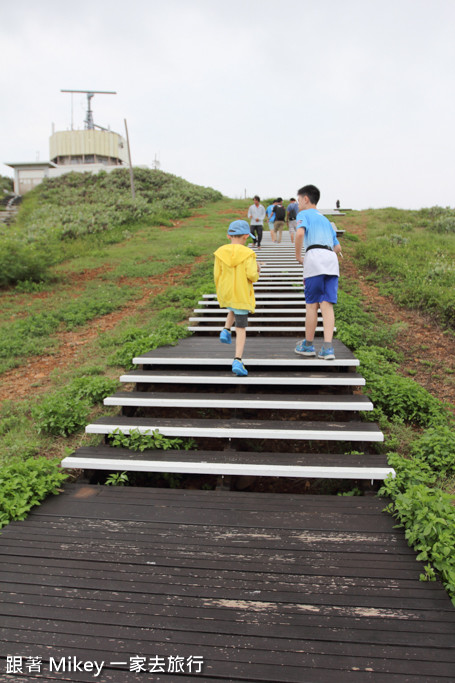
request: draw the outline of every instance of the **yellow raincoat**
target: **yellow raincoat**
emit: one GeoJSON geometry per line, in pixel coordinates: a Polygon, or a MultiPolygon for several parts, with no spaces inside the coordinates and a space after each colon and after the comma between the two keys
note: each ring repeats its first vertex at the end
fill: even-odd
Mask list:
{"type": "Polygon", "coordinates": [[[214,277],[218,302],[222,308],[228,307],[247,310],[254,314],[255,306],[255,299],[253,285],[259,278],[256,260],[256,254],[249,248],[240,244],[234,244],[230,243],[223,246],[215,251],[214,277]]]}

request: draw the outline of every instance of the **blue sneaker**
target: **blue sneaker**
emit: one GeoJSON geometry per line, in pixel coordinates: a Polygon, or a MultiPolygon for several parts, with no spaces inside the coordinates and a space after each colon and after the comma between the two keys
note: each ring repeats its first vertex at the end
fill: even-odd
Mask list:
{"type": "Polygon", "coordinates": [[[231,332],[225,328],[220,332],[220,341],[223,343],[227,344],[231,344],[232,339],[231,332]]]}
{"type": "Polygon", "coordinates": [[[335,359],[334,348],[331,346],[323,346],[320,351],[318,355],[319,360],[320,359],[329,360],[333,360],[335,359]]]}
{"type": "Polygon", "coordinates": [[[240,376],[247,376],[248,372],[244,366],[243,362],[236,359],[235,359],[232,364],[232,371],[235,375],[240,376]]]}
{"type": "Polygon", "coordinates": [[[311,343],[307,344],[305,339],[300,342],[297,345],[295,349],[295,353],[305,356],[316,356],[316,352],[313,344],[311,343]]]}

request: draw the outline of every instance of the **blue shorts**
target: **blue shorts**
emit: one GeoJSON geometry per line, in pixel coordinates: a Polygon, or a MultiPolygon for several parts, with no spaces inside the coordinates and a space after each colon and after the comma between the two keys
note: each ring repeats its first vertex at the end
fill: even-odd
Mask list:
{"type": "Polygon", "coordinates": [[[304,279],[304,287],[306,303],[311,304],[323,302],[323,301],[335,304],[337,303],[338,277],[337,275],[326,275],[322,274],[304,279]]]}

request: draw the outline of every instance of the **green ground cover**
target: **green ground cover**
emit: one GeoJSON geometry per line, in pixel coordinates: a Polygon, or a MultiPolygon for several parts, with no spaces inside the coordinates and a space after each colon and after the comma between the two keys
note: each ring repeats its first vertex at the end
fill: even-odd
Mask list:
{"type": "Polygon", "coordinates": [[[351,226],[364,226],[366,232],[365,239],[357,241],[354,252],[355,262],[368,271],[382,294],[391,295],[398,304],[430,313],[441,324],[451,329],[455,329],[455,210],[434,207],[417,211],[406,211],[391,208],[358,212],[350,212],[348,216],[337,218],[337,224],[349,230],[351,226]]]}
{"type": "Polygon", "coordinates": [[[337,307],[337,337],[352,349],[361,362],[360,370],[366,381],[365,393],[369,395],[375,407],[373,411],[363,414],[363,419],[377,421],[385,435],[385,443],[377,447],[386,453],[390,464],[397,472],[396,478],[388,477],[379,493],[392,499],[386,508],[404,528],[408,543],[418,551],[418,559],[427,562],[421,580],[430,581],[439,576],[455,604],[455,557],[452,550],[455,545],[455,424],[452,406],[444,404],[411,378],[397,372],[406,357],[396,344],[396,326],[384,326],[372,313],[367,311],[356,282],[343,278],[344,289],[337,307]]]}

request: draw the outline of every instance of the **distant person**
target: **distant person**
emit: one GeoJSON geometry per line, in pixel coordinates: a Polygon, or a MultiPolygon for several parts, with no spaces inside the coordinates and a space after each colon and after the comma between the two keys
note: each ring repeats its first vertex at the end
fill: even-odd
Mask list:
{"type": "Polygon", "coordinates": [[[336,208],[339,209],[340,209],[341,203],[340,205],[340,200],[337,200],[336,203],[336,208]]]}
{"type": "Polygon", "coordinates": [[[298,204],[300,211],[297,216],[297,231],[295,243],[296,260],[304,265],[303,273],[306,305],[305,339],[298,343],[295,349],[296,354],[307,356],[315,356],[314,337],[317,324],[318,307],[320,307],[323,319],[324,339],[318,358],[328,360],[334,360],[333,335],[335,322],[333,305],[337,303],[339,268],[337,254],[341,254],[341,247],[329,220],[316,209],[321,194],[314,185],[307,185],[298,190],[298,204]],[[302,259],[302,244],[306,250],[302,259]]]}
{"type": "Polygon", "coordinates": [[[275,233],[276,243],[281,243],[282,237],[282,233],[285,223],[286,211],[283,205],[283,201],[280,196],[277,200],[272,212],[274,216],[273,226],[273,230],[275,233]]]}
{"type": "Polygon", "coordinates": [[[275,234],[273,227],[273,223],[275,219],[275,217],[273,213],[273,210],[276,204],[277,204],[277,200],[274,200],[266,209],[266,214],[268,222],[272,242],[275,242],[276,237],[275,234]]]}
{"type": "Polygon", "coordinates": [[[231,345],[231,328],[235,320],[236,335],[235,356],[232,366],[232,372],[238,376],[246,376],[248,373],[242,361],[242,357],[246,340],[246,329],[249,312],[254,313],[255,307],[255,299],[253,285],[259,278],[260,268],[256,261],[256,253],[245,246],[248,236],[252,236],[247,222],[243,220],[235,220],[229,226],[227,233],[230,243],[218,248],[215,252],[214,277],[218,301],[221,308],[229,309],[224,328],[220,334],[220,342],[231,345]]]}
{"type": "Polygon", "coordinates": [[[294,241],[294,236],[295,238],[297,220],[296,219],[298,211],[298,204],[295,198],[291,198],[289,203],[286,209],[286,221],[288,225],[288,228],[292,244],[294,241]]]}
{"type": "Polygon", "coordinates": [[[253,236],[254,246],[257,246],[260,250],[263,233],[263,222],[266,215],[265,207],[260,202],[260,197],[256,195],[253,199],[253,203],[248,210],[248,218],[250,218],[250,230],[253,236]]]}

